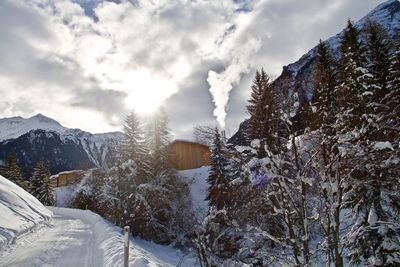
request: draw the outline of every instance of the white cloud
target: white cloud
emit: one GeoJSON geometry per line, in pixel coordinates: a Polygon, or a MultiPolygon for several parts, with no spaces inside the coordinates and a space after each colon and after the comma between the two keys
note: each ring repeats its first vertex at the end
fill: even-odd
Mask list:
{"type": "Polygon", "coordinates": [[[169,107],[171,119],[177,133],[187,135],[192,123],[212,120],[213,108],[219,123],[224,124],[227,109],[229,126],[236,125],[245,115],[244,108],[249,86],[247,82],[255,69],[264,66],[267,71],[277,75],[283,65],[295,60],[317,42],[320,37],[325,38],[343,28],[347,17],[359,18],[379,2],[378,0],[332,1],[247,0],[239,1],[224,0],[218,1],[199,0],[195,1],[142,1],[60,0],[2,0],[0,4],[0,91],[2,98],[0,117],[18,115],[29,116],[39,112],[53,117],[68,126],[98,132],[118,129],[127,110],[136,108],[142,111],[150,110],[162,103],[173,103],[176,107],[169,107]],[[186,114],[173,114],[174,110],[184,110],[191,109],[192,120],[180,118],[186,114]],[[195,101],[186,99],[194,96],[203,98],[196,100],[203,105],[193,108],[195,101]],[[173,97],[177,94],[183,94],[188,98],[173,97]],[[210,101],[209,90],[213,97],[215,105],[210,101]],[[189,78],[199,82],[194,85],[189,78]]]}

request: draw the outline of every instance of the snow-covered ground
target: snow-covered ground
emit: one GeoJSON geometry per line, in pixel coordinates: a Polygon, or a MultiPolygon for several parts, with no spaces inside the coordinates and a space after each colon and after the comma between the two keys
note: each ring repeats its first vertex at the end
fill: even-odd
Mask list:
{"type": "Polygon", "coordinates": [[[87,182],[87,181],[92,174],[92,172],[96,169],[90,169],[86,171],[85,172],[83,178],[81,179],[79,183],[75,184],[67,185],[68,186],[55,187],[53,191],[54,197],[56,202],[55,206],[60,207],[71,207],[69,206],[71,202],[76,195],[82,188],[87,182]]]}
{"type": "Polygon", "coordinates": [[[75,184],[66,186],[59,187],[55,187],[53,191],[54,196],[56,204],[55,205],[55,206],[60,207],[68,207],[71,201],[75,195],[76,189],[77,191],[78,184],[75,184]]]}
{"type": "MultiPolygon", "coordinates": [[[[123,240],[122,229],[114,225],[93,212],[73,209],[50,207],[45,207],[33,196],[5,178],[0,176],[0,266],[123,266],[123,240]]],[[[131,238],[130,257],[130,266],[197,266],[197,259],[191,254],[186,254],[171,247],[158,245],[147,241],[131,238]]]]}
{"type": "Polygon", "coordinates": [[[195,209],[201,214],[205,216],[207,212],[208,206],[208,201],[205,200],[208,188],[207,180],[209,172],[209,166],[204,166],[199,168],[187,170],[179,171],[180,175],[186,177],[189,184],[193,203],[195,209]]]}
{"type": "MultiPolygon", "coordinates": [[[[122,229],[114,225],[93,212],[66,208],[45,207],[30,194],[6,179],[0,176],[0,266],[123,266],[123,240],[122,229]]],[[[162,246],[143,240],[131,238],[130,257],[130,266],[199,266],[197,259],[191,254],[180,251],[168,246],[162,246]]],[[[188,179],[194,204],[200,213],[207,211],[207,201],[204,200],[207,188],[207,178],[210,167],[204,167],[196,169],[183,171],[179,173],[188,179]]],[[[58,193],[59,201],[63,201],[77,188],[65,188],[58,193]]]]}
{"type": "Polygon", "coordinates": [[[0,177],[0,252],[7,246],[15,242],[17,238],[27,234],[32,231],[48,224],[53,214],[35,198],[23,189],[1,176],[0,177]]]}
{"type": "MultiPolygon", "coordinates": [[[[19,240],[15,245],[9,247],[4,251],[0,253],[0,266],[83,266],[123,266],[123,237],[121,228],[112,224],[93,212],[73,209],[61,208],[49,208],[54,214],[51,228],[43,228],[36,232],[19,240]]],[[[137,239],[131,239],[130,254],[130,262],[129,266],[177,266],[180,262],[180,266],[196,266],[197,263],[195,258],[184,254],[180,251],[172,248],[137,239]]]]}

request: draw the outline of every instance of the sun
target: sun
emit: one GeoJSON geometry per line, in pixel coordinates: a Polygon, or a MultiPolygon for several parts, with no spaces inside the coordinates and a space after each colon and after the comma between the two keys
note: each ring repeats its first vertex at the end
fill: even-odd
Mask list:
{"type": "Polygon", "coordinates": [[[162,105],[165,100],[177,91],[175,82],[171,79],[169,79],[160,75],[151,74],[149,71],[138,71],[134,73],[131,73],[127,79],[125,79],[125,86],[129,88],[129,93],[126,99],[126,104],[129,109],[133,109],[136,112],[144,115],[149,114],[155,111],[162,105]]]}

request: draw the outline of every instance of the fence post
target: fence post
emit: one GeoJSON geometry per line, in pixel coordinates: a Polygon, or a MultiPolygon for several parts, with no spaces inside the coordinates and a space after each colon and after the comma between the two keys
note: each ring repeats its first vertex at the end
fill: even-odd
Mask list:
{"type": "Polygon", "coordinates": [[[129,226],[125,226],[124,229],[124,267],[129,267],[129,231],[130,227],[129,226]]]}

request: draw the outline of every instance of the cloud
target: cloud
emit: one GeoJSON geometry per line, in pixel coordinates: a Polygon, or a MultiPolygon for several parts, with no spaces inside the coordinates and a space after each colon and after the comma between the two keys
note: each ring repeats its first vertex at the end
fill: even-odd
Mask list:
{"type": "Polygon", "coordinates": [[[375,0],[334,1],[252,0],[191,1],[89,0],[2,0],[0,4],[0,91],[2,98],[0,106],[0,117],[17,115],[28,116],[41,112],[58,120],[67,126],[97,132],[116,130],[128,110],[135,108],[143,112],[150,110],[161,104],[165,104],[171,118],[171,126],[177,137],[188,137],[192,126],[199,124],[214,124],[215,116],[220,124],[233,129],[246,116],[245,107],[249,92],[250,82],[256,68],[263,68],[277,77],[282,66],[295,60],[317,43],[319,38],[326,38],[338,32],[344,25],[348,17],[358,19],[381,1],[375,0]]]}
{"type": "Polygon", "coordinates": [[[86,109],[92,109],[100,111],[112,125],[116,126],[120,126],[122,121],[120,114],[126,114],[128,111],[124,105],[120,105],[123,103],[127,93],[113,90],[101,90],[94,88],[93,89],[84,91],[80,93],[77,93],[72,101],[71,106],[76,107],[80,107],[86,109]]]}

